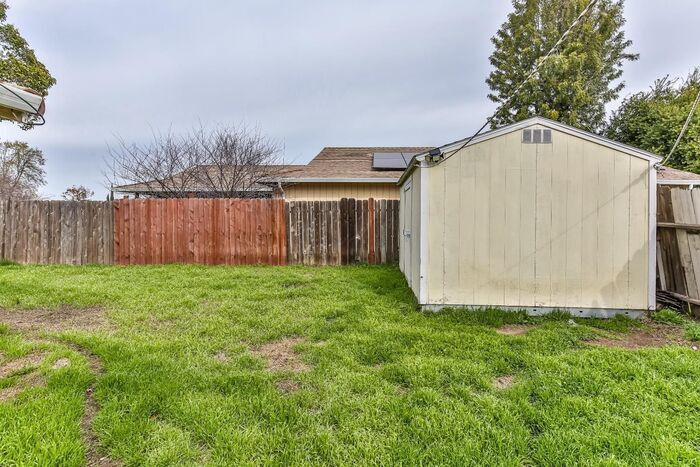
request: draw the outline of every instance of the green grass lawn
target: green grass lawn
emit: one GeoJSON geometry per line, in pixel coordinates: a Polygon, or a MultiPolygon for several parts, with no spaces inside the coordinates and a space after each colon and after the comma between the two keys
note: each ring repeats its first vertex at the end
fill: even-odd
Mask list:
{"type": "MultiPolygon", "coordinates": [[[[0,307],[18,313],[47,308],[102,309],[109,323],[96,330],[55,330],[43,336],[0,325],[0,365],[40,352],[42,363],[0,379],[0,390],[14,386],[30,373],[43,381],[0,403],[0,465],[83,465],[86,449],[80,426],[89,386],[100,406],[92,424],[102,453],[127,465],[353,464],[626,465],[700,465],[700,354],[687,344],[629,350],[588,345],[585,341],[603,335],[614,340],[647,325],[625,320],[580,320],[573,327],[563,315],[537,319],[493,310],[470,312],[456,310],[433,314],[419,313],[400,272],[392,267],[345,267],[341,268],[152,266],[136,267],[24,267],[0,266],[0,307]],[[270,371],[260,346],[294,336],[298,338],[294,347],[305,371],[270,371]],[[535,326],[524,335],[510,336],[495,332],[500,325],[530,322],[535,326]],[[91,370],[85,350],[100,358],[104,370],[100,375],[91,370]],[[52,366],[59,358],[69,358],[71,365],[57,369],[52,366]],[[495,387],[494,379],[511,376],[504,388],[495,387]]],[[[696,325],[679,322],[686,327],[698,336],[696,325]]]]}

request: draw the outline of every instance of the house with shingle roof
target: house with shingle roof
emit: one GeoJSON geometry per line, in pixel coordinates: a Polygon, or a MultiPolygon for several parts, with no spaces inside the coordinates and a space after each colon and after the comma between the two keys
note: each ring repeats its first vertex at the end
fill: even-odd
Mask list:
{"type": "Polygon", "coordinates": [[[345,198],[366,199],[370,198],[381,199],[399,199],[399,189],[397,183],[407,164],[415,154],[431,149],[427,147],[326,147],[305,166],[298,166],[293,170],[281,174],[273,180],[281,185],[285,198],[292,200],[330,201],[345,198]]]}
{"type": "Polygon", "coordinates": [[[700,175],[695,173],[680,170],[663,166],[657,170],[657,184],[660,185],[686,186],[687,187],[700,186],[700,175]]]}
{"type": "MultiPolygon", "coordinates": [[[[261,179],[258,175],[253,183],[248,183],[240,177],[236,178],[241,185],[241,196],[261,198],[279,196],[291,200],[330,201],[346,198],[365,199],[399,199],[399,188],[397,183],[408,162],[415,154],[429,150],[431,147],[326,147],[306,165],[278,165],[265,167],[269,175],[261,179]]],[[[173,190],[191,197],[216,197],[217,193],[208,188],[212,183],[202,183],[212,177],[207,176],[209,170],[219,170],[205,166],[198,166],[176,175],[169,183],[173,185],[173,190]]],[[[163,182],[154,181],[113,187],[113,192],[131,197],[168,197],[167,189],[163,190],[163,182]]]]}

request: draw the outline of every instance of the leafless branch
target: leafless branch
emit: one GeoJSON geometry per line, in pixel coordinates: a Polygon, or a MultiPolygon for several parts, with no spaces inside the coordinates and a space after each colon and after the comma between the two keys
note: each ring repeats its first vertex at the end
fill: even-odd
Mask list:
{"type": "Polygon", "coordinates": [[[220,126],[210,130],[201,125],[182,136],[176,136],[170,131],[164,135],[154,133],[151,141],[146,144],[128,144],[121,138],[117,138],[117,144],[109,148],[108,172],[106,176],[110,185],[117,186],[116,191],[124,190],[137,191],[148,196],[165,197],[257,197],[270,193],[269,180],[282,169],[282,149],[278,143],[261,134],[259,130],[243,126],[220,126]]]}

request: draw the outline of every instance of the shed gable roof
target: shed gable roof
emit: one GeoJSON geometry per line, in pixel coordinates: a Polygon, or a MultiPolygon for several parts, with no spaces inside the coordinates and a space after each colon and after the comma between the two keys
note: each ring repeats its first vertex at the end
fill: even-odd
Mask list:
{"type": "MultiPolygon", "coordinates": [[[[636,157],[644,159],[654,163],[661,161],[661,157],[646,151],[614,141],[604,137],[558,122],[542,117],[534,117],[495,129],[482,134],[474,138],[466,147],[470,146],[520,130],[537,125],[574,136],[630,155],[636,157]]],[[[415,162],[422,160],[427,155],[429,151],[417,154],[413,158],[399,180],[399,184],[403,183],[408,176],[415,168],[415,162]]],[[[470,139],[465,138],[439,147],[441,153],[452,150],[456,150],[470,139]]]]}

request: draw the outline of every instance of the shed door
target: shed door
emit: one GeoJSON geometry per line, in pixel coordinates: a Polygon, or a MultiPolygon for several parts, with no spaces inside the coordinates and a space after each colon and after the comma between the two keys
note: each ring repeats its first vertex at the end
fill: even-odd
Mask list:
{"type": "Polygon", "coordinates": [[[404,187],[402,192],[403,200],[402,206],[403,212],[403,228],[402,233],[403,241],[401,245],[403,249],[403,259],[404,273],[409,285],[412,286],[412,272],[411,268],[412,262],[411,233],[412,221],[412,216],[413,212],[412,207],[412,183],[408,182],[404,187]]]}

